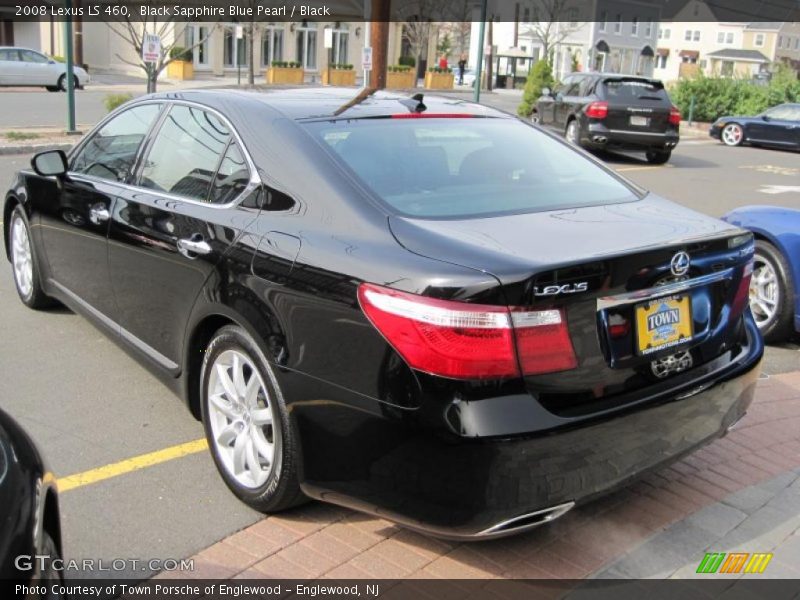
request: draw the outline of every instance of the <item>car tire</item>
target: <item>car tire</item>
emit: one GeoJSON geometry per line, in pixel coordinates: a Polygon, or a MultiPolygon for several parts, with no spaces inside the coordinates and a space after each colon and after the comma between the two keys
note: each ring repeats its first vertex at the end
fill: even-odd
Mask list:
{"type": "Polygon", "coordinates": [[[60,592],[60,587],[64,582],[63,571],[56,568],[56,566],[61,559],[57,546],[51,535],[47,531],[43,531],[42,536],[42,547],[40,551],[40,556],[47,558],[38,563],[37,572],[34,578],[39,585],[38,587],[46,592],[37,596],[42,600],[56,600],[64,597],[60,592]]]}
{"type": "Polygon", "coordinates": [[[256,510],[266,513],[279,512],[307,501],[300,489],[298,479],[300,448],[298,436],[290,421],[283,396],[276,377],[263,352],[246,331],[239,326],[230,325],[222,328],[213,336],[206,349],[200,375],[200,397],[204,428],[213,459],[225,483],[237,497],[256,510]]]}
{"type": "Polygon", "coordinates": [[[39,262],[31,236],[31,230],[25,213],[22,207],[18,205],[12,212],[9,225],[8,234],[10,256],[15,287],[22,302],[31,309],[43,309],[53,306],[56,302],[44,293],[41,283],[41,274],[39,262]]]}
{"type": "Polygon", "coordinates": [[[788,336],[793,315],[793,304],[790,290],[794,290],[791,278],[791,271],[782,253],[773,245],[765,240],[758,239],[756,243],[753,272],[750,288],[750,302],[751,312],[766,342],[777,342],[788,336]]]}
{"type": "Polygon", "coordinates": [[[568,122],[565,132],[565,138],[572,144],[576,146],[580,146],[580,136],[578,123],[577,119],[573,119],[568,122]]]}
{"type": "Polygon", "coordinates": [[[61,91],[59,87],[57,86],[46,86],[46,90],[49,92],[57,92],[61,91]]]}
{"type": "Polygon", "coordinates": [[[651,150],[646,152],[645,156],[648,163],[653,164],[664,164],[670,160],[671,154],[671,150],[651,150]]]}
{"type": "Polygon", "coordinates": [[[737,123],[729,123],[724,126],[720,134],[720,139],[725,145],[733,147],[741,145],[744,141],[745,136],[743,128],[737,123]]]}
{"type": "MultiPolygon", "coordinates": [[[[58,89],[64,92],[67,92],[66,74],[62,74],[59,78],[57,84],[58,89]]],[[[79,89],[79,81],[77,77],[73,75],[73,86],[75,90],[79,89]]]]}

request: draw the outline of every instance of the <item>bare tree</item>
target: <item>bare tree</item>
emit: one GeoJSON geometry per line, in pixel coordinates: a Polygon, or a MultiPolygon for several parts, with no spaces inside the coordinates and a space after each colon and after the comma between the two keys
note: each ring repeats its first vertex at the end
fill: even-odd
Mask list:
{"type": "Polygon", "coordinates": [[[528,0],[521,3],[531,9],[532,18],[527,31],[528,36],[542,44],[543,57],[548,60],[552,50],[582,26],[576,19],[579,9],[574,0],[528,0]]]}
{"type": "MultiPolygon", "coordinates": [[[[188,23],[184,23],[181,28],[171,21],[144,20],[133,22],[126,17],[122,22],[107,22],[110,29],[128,44],[134,51],[136,58],[135,62],[116,53],[116,57],[123,63],[141,68],[146,73],[147,83],[147,92],[151,93],[156,91],[158,75],[175,59],[170,57],[171,50],[176,47],[182,47],[188,23]],[[162,41],[160,52],[157,62],[153,63],[147,63],[142,60],[142,48],[147,33],[158,35],[162,41]],[[171,29],[173,34],[173,42],[164,44],[164,39],[171,29]]],[[[197,41],[186,49],[192,51],[206,42],[218,25],[208,28],[208,34],[197,41]]]]}
{"type": "Polygon", "coordinates": [[[429,44],[434,36],[438,31],[438,22],[442,19],[437,18],[441,8],[435,0],[406,0],[394,6],[403,19],[403,34],[409,45],[416,62],[418,71],[422,66],[422,56],[427,54],[429,44]]]}

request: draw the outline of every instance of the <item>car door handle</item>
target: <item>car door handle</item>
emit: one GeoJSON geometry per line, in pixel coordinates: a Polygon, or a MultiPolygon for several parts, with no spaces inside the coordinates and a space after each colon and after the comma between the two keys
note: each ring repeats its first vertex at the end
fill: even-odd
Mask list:
{"type": "Polygon", "coordinates": [[[195,258],[199,255],[206,255],[212,252],[211,246],[198,234],[187,239],[179,239],[177,242],[177,248],[180,253],[188,258],[195,258]]]}
{"type": "Polygon", "coordinates": [[[106,221],[110,218],[110,214],[106,206],[102,204],[97,204],[90,207],[89,214],[89,221],[95,225],[99,225],[106,221]]]}

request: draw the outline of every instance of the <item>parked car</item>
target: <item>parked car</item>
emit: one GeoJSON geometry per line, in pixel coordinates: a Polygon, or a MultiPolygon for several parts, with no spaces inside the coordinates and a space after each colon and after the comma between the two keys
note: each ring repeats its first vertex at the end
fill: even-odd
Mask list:
{"type": "Polygon", "coordinates": [[[62,577],[54,562],[62,556],[59,505],[55,480],[35,444],[14,419],[4,411],[0,409],[0,504],[3,508],[0,514],[0,580],[14,580],[25,582],[60,581],[62,577]]]}
{"type": "Polygon", "coordinates": [[[785,103],[771,108],[756,116],[725,116],[718,119],[712,124],[709,130],[709,135],[729,146],[738,146],[746,142],[751,144],[792,149],[800,149],[800,104],[785,103]]]}
{"type": "Polygon", "coordinates": [[[655,164],[666,164],[679,140],[680,112],[671,102],[661,81],[644,77],[601,73],[572,73],[554,90],[545,87],[531,116],[534,122],[564,134],[567,140],[574,145],[594,150],[607,149],[643,151],[648,162],[655,164]]]}
{"type": "MultiPolygon", "coordinates": [[[[476,78],[476,73],[475,69],[467,68],[469,69],[465,69],[463,80],[462,86],[474,87],[476,78]]],[[[457,67],[454,71],[456,79],[456,83],[458,83],[458,71],[457,67]]]]}
{"type": "MultiPolygon", "coordinates": [[[[0,47],[0,86],[44,86],[49,91],[66,91],[67,87],[66,70],[66,64],[55,60],[39,52],[27,48],[7,47],[0,47]]],[[[76,89],[81,89],[90,82],[90,76],[84,69],[78,66],[73,66],[74,85],[76,89]]]]}
{"type": "Polygon", "coordinates": [[[20,299],[31,308],[44,308],[56,299],[93,321],[176,389],[203,424],[215,463],[229,488],[249,505],[267,513],[291,507],[307,496],[363,510],[436,535],[469,539],[511,534],[550,521],[580,502],[609,491],[720,436],[745,413],[752,398],[764,346],[747,305],[753,234],[649,194],[564,141],[504,112],[450,98],[327,88],[262,92],[200,90],[151,95],[125,104],[105,119],[70,152],[42,152],[13,181],[3,210],[6,245],[20,299]]]}
{"type": "Polygon", "coordinates": [[[726,221],[755,232],[755,244],[754,269],[749,292],[750,304],[756,323],[767,341],[777,341],[788,338],[794,332],[800,332],[800,234],[800,210],[771,206],[747,206],[734,210],[721,218],[726,221]]]}

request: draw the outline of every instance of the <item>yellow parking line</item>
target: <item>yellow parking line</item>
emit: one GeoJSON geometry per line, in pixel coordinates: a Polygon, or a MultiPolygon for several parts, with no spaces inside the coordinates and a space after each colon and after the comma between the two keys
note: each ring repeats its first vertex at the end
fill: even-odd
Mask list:
{"type": "Polygon", "coordinates": [[[126,459],[121,461],[58,479],[58,490],[63,492],[118,476],[206,450],[207,446],[206,438],[202,438],[126,459]]]}
{"type": "Polygon", "coordinates": [[[621,172],[643,170],[648,170],[668,168],[675,168],[671,165],[659,165],[657,166],[641,166],[625,167],[614,169],[618,172],[621,172]]]}

